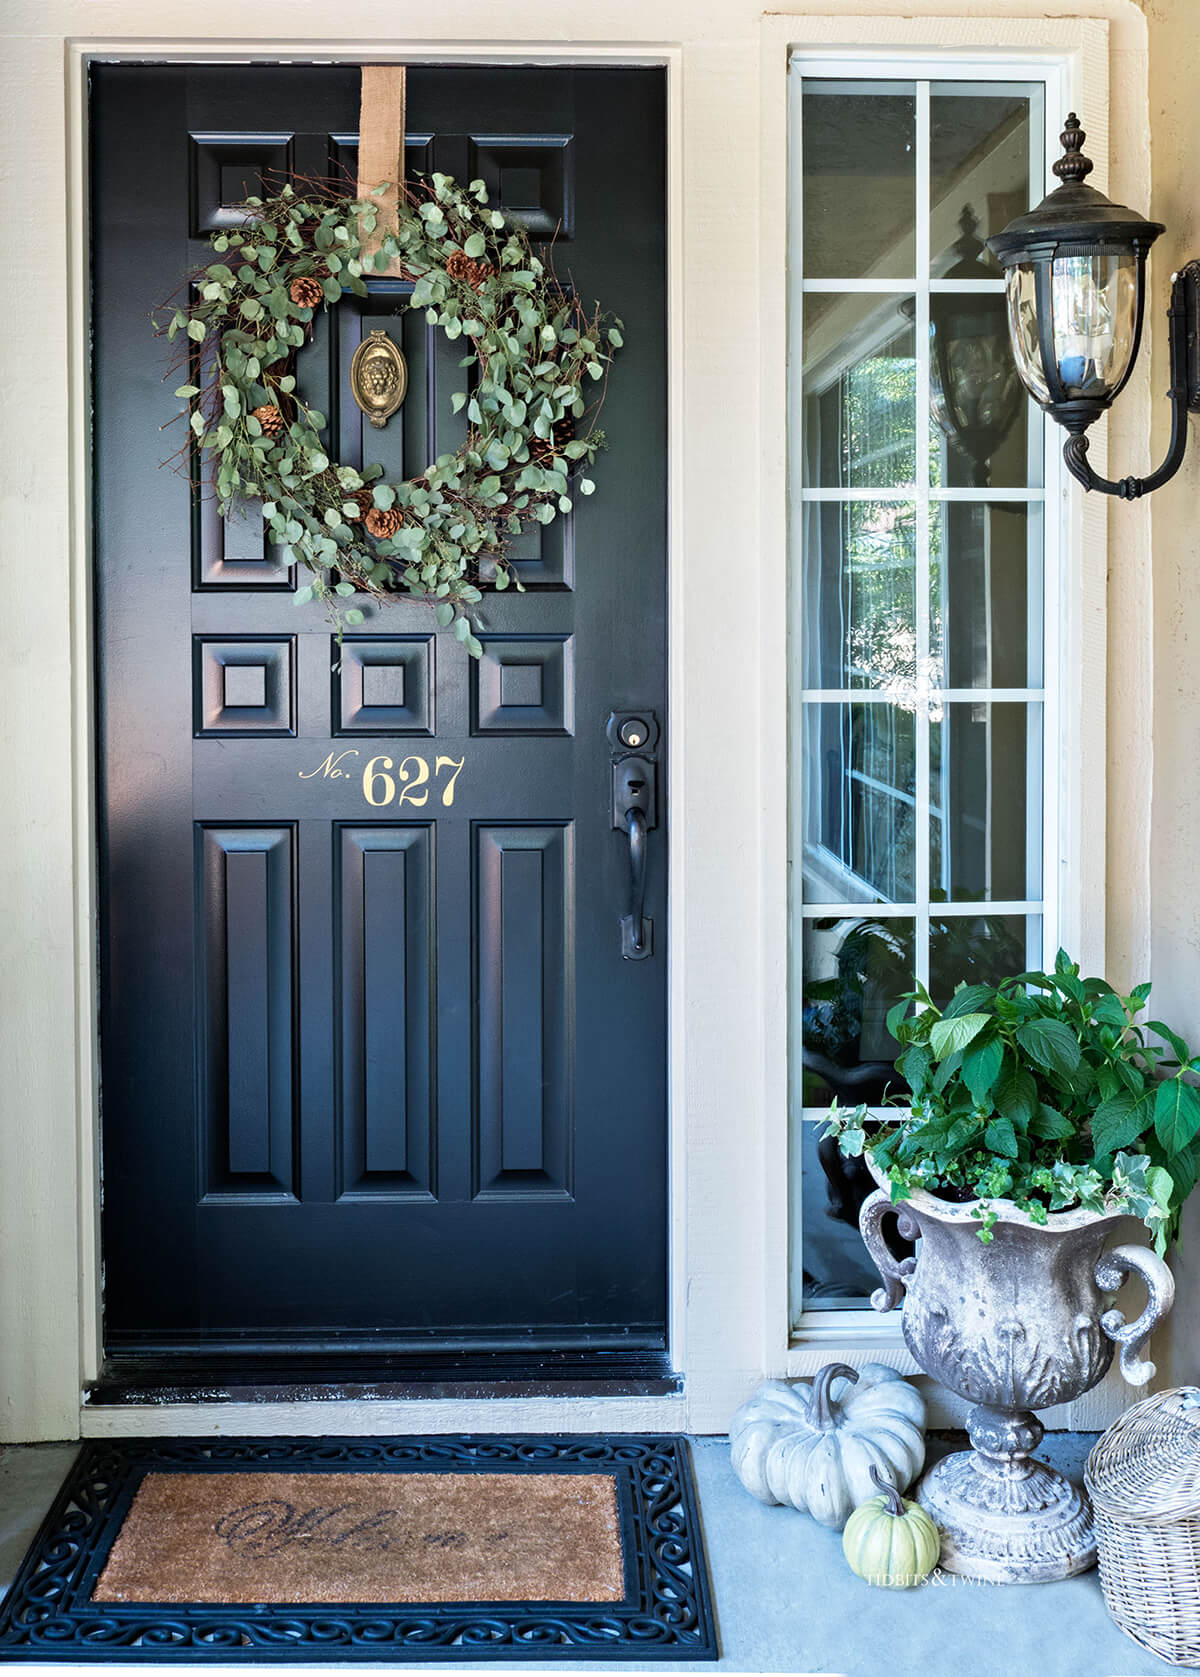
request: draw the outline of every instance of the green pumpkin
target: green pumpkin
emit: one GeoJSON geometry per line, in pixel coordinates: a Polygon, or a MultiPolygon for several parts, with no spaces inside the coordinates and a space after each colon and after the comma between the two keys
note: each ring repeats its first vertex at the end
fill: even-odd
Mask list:
{"type": "Polygon", "coordinates": [[[906,1500],[872,1468],[872,1479],[879,1485],[881,1493],[860,1506],[851,1515],[843,1531],[843,1550],[852,1572],[872,1584],[890,1588],[911,1588],[922,1582],[931,1573],[939,1558],[941,1538],[930,1515],[916,1502],[906,1500]]]}

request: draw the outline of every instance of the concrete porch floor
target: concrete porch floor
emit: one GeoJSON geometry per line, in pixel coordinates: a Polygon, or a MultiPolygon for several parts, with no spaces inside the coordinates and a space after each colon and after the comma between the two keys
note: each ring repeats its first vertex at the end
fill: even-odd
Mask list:
{"type": "MultiPolygon", "coordinates": [[[[1106,1613],[1096,1571],[1056,1584],[999,1587],[976,1584],[942,1572],[917,1590],[892,1592],[872,1588],[851,1575],[844,1562],[839,1536],[789,1509],[762,1507],[743,1490],[730,1471],[726,1439],[703,1438],[692,1441],[703,1523],[713,1581],[722,1655],[719,1664],[571,1662],[565,1672],[602,1671],[712,1671],[750,1673],[839,1673],[847,1677],[1035,1677],[1141,1677],[1177,1669],[1143,1652],[1114,1626],[1106,1613]]],[[[6,1589],[76,1452],[73,1445],[10,1446],[0,1451],[0,1587],[6,1589]]],[[[1047,1437],[1039,1453],[1077,1480],[1093,1437],[1059,1433],[1047,1437]]],[[[486,1671],[557,1671],[553,1662],[489,1662],[486,1671]]],[[[311,1674],[346,1670],[342,1667],[298,1664],[290,1669],[311,1674]]],[[[123,1669],[178,1674],[183,1666],[145,1665],[123,1669]]],[[[441,1670],[462,1677],[475,1667],[438,1661],[441,1670]]],[[[385,1669],[431,1672],[434,1665],[392,1665],[385,1669]]],[[[91,1670],[97,1667],[39,1665],[41,1670],[91,1670]]],[[[942,1442],[931,1447],[931,1456],[955,1446],[942,1442]]],[[[230,1664],[207,1670],[246,1670],[230,1664]]]]}

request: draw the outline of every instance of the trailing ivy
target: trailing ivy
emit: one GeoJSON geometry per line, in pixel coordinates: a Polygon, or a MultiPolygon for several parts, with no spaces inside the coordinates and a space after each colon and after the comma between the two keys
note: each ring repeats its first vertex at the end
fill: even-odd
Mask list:
{"type": "Polygon", "coordinates": [[[1080,978],[1080,968],[1060,950],[1053,973],[1025,972],[994,986],[963,983],[943,1010],[919,982],[889,1011],[888,1028],[901,1046],[895,1069],[909,1091],[895,1098],[908,1109],[902,1116],[878,1118],[863,1105],[849,1113],[832,1106],[824,1133],[837,1136],[842,1154],[866,1157],[890,1182],[893,1201],[917,1189],[982,1204],[980,1239],[991,1241],[997,1201],[1011,1202],[1040,1224],[1053,1212],[1078,1207],[1098,1212],[1126,1212],[1145,1221],[1161,1254],[1177,1235],[1182,1205],[1200,1177],[1200,1093],[1190,1079],[1200,1072],[1200,1060],[1177,1033],[1159,1021],[1138,1022],[1151,990],[1147,983],[1122,996],[1101,978],[1080,978]]]}
{"type": "Polygon", "coordinates": [[[190,377],[175,393],[189,402],[193,447],[205,457],[222,515],[246,499],[260,499],[272,541],[311,573],[295,601],[323,600],[337,626],[361,622],[363,610],[343,603],[362,592],[385,602],[399,591],[428,598],[473,656],[481,653],[466,612],[481,600],[481,586],[521,587],[506,558],[506,543],[531,521],[547,525],[595,486],[575,471],[592,462],[604,438],[589,422],[621,336],[620,322],[591,315],[557,283],[522,231],[489,206],[483,181],[463,189],[449,176],[435,174],[402,196],[397,230],[386,234],[374,256],[365,256],[362,240],[377,230],[378,203],[340,196],[315,184],[244,200],[245,228],[212,236],[214,260],[192,277],[192,296],[158,329],[187,343],[190,377]],[[355,468],[330,460],[324,414],[305,403],[294,372],[295,357],[311,336],[315,308],[336,306],[346,290],[365,297],[369,274],[388,268],[396,257],[413,287],[407,303],[463,347],[464,388],[452,396],[454,412],[467,412],[466,441],[407,482],[386,482],[379,464],[355,468]]]}

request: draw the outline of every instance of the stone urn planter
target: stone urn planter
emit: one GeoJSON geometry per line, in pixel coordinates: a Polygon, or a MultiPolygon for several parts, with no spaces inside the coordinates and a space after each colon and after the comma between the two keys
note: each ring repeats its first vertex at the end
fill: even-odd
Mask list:
{"type": "Polygon", "coordinates": [[[1074,1400],[1104,1378],[1119,1343],[1122,1376],[1133,1385],[1145,1385],[1154,1370],[1141,1356],[1147,1337],[1172,1307],[1175,1283],[1166,1265],[1147,1248],[1134,1244],[1105,1247],[1127,1219],[1076,1209],[1052,1214],[1042,1226],[1007,1201],[991,1202],[998,1214],[990,1244],[980,1241],[980,1203],[953,1204],[921,1191],[894,1206],[885,1187],[862,1203],[859,1228],[885,1283],[871,1300],[877,1310],[890,1310],[903,1300],[902,1329],[908,1347],[921,1369],[973,1403],[966,1425],[973,1449],[943,1458],[921,1479],[916,1495],[942,1532],[941,1565],[958,1573],[999,1582],[1047,1581],[1072,1575],[1093,1565],[1096,1553],[1091,1511],[1079,1488],[1032,1454],[1045,1433],[1033,1410],[1074,1400]],[[1110,1305],[1112,1296],[1131,1272],[1141,1275],[1150,1294],[1144,1312],[1130,1324],[1110,1305]],[[916,1257],[897,1261],[883,1238],[882,1222],[894,1214],[902,1238],[921,1240],[916,1257]]]}

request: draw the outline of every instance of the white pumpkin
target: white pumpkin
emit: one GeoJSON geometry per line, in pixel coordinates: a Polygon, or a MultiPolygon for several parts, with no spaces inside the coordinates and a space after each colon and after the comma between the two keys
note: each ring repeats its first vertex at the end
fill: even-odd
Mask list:
{"type": "Polygon", "coordinates": [[[924,1465],[925,1404],[920,1392],[892,1369],[872,1361],[855,1370],[843,1364],[828,1364],[809,1382],[768,1381],[735,1415],[730,1426],[732,1467],[743,1485],[763,1503],[791,1505],[832,1529],[842,1529],[853,1510],[878,1492],[871,1473],[872,1466],[899,1491],[907,1489],[924,1465]],[[836,1379],[846,1383],[836,1400],[830,1391],[836,1379]]]}

